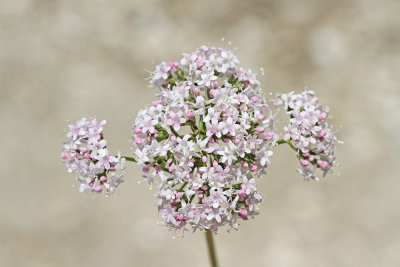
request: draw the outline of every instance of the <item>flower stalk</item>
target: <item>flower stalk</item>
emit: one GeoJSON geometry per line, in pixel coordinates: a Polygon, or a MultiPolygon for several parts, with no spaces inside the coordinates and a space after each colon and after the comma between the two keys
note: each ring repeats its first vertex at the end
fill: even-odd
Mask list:
{"type": "Polygon", "coordinates": [[[217,259],[216,254],[215,246],[214,245],[213,234],[210,230],[206,230],[205,235],[206,233],[206,237],[209,254],[210,262],[212,267],[218,267],[217,259]]]}

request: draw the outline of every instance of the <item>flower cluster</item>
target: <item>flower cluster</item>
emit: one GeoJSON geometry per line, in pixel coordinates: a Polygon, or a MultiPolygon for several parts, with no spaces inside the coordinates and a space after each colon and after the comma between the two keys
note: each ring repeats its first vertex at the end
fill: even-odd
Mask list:
{"type": "Polygon", "coordinates": [[[328,107],[324,107],[318,103],[318,98],[314,96],[314,91],[307,90],[298,94],[292,92],[288,94],[278,94],[273,102],[277,106],[283,106],[290,118],[290,124],[284,127],[284,139],[291,147],[297,151],[301,167],[297,169],[300,174],[309,179],[320,180],[314,173],[317,168],[323,170],[323,177],[331,169],[335,162],[335,150],[338,140],[332,126],[328,124],[327,119],[329,111],[328,107]]]}
{"type": "Polygon", "coordinates": [[[255,74],[238,66],[239,61],[231,51],[220,48],[203,46],[190,54],[184,54],[180,62],[167,62],[157,66],[151,77],[151,84],[160,89],[157,100],[139,112],[132,130],[135,158],[143,170],[145,178],[151,186],[155,181],[158,186],[158,209],[165,224],[176,230],[187,230],[186,226],[191,226],[193,230],[200,229],[208,229],[216,232],[222,225],[228,225],[235,229],[238,229],[238,219],[246,220],[257,214],[258,206],[263,200],[256,187],[256,179],[264,173],[267,166],[278,136],[275,131],[273,117],[255,74]]]}
{"type": "Polygon", "coordinates": [[[103,192],[107,195],[113,193],[115,189],[123,180],[123,175],[125,159],[121,157],[118,152],[118,156],[111,156],[106,146],[106,141],[103,137],[103,127],[107,122],[104,120],[99,122],[96,119],[90,120],[84,117],[74,125],[69,125],[69,131],[67,135],[68,140],[64,142],[63,150],[61,154],[62,159],[67,168],[68,172],[75,172],[80,183],[80,191],[99,192],[103,192]]]}

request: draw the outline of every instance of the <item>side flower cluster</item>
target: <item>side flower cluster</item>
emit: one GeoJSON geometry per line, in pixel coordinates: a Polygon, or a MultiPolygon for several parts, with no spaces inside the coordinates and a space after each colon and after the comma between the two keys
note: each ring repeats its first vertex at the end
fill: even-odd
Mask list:
{"type": "Polygon", "coordinates": [[[158,209],[166,225],[177,230],[187,230],[186,226],[191,226],[193,230],[200,229],[209,229],[216,232],[219,227],[226,225],[238,230],[238,219],[246,220],[258,213],[258,206],[263,200],[256,187],[256,181],[265,171],[278,137],[275,130],[273,117],[255,74],[238,66],[239,61],[231,51],[220,48],[203,46],[190,54],[184,54],[180,62],[161,63],[151,75],[151,84],[160,89],[157,100],[139,112],[132,129],[135,158],[149,184],[158,184],[158,209]]]}
{"type": "Polygon", "coordinates": [[[104,120],[99,122],[96,119],[90,120],[84,117],[73,125],[69,125],[69,131],[67,134],[67,139],[64,143],[63,150],[61,154],[62,161],[66,165],[68,172],[72,172],[76,173],[78,181],[81,183],[79,188],[81,192],[85,191],[94,192],[103,192],[107,195],[113,193],[115,189],[123,180],[123,176],[125,159],[121,157],[118,152],[118,156],[111,156],[106,146],[107,142],[103,137],[103,127],[107,122],[104,120]]]}
{"type": "Polygon", "coordinates": [[[284,127],[284,139],[291,147],[297,151],[301,167],[297,168],[298,172],[307,179],[320,180],[314,173],[318,169],[322,170],[324,177],[330,171],[335,162],[335,149],[338,142],[333,126],[328,124],[327,119],[329,112],[329,108],[318,104],[318,98],[314,96],[314,91],[307,90],[301,93],[297,94],[293,92],[286,94],[278,94],[273,102],[277,106],[282,106],[290,117],[290,123],[284,127]]]}

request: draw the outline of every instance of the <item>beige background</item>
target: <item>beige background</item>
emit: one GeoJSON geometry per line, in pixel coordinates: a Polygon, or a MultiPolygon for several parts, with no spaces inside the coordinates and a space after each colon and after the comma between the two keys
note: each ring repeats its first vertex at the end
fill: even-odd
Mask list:
{"type": "Polygon", "coordinates": [[[113,199],[79,193],[73,176],[67,174],[59,156],[68,120],[76,121],[83,115],[95,115],[100,119],[107,119],[106,136],[113,152],[120,150],[126,155],[130,154],[129,134],[131,125],[139,109],[152,101],[154,92],[147,88],[146,71],[162,60],[178,60],[182,52],[188,52],[205,43],[219,44],[222,36],[231,41],[243,66],[256,70],[264,66],[265,75],[260,77],[265,92],[301,90],[306,86],[316,91],[323,103],[330,106],[336,125],[342,125],[340,136],[346,143],[338,148],[339,176],[331,176],[318,183],[304,181],[295,173],[296,159],[287,147],[277,150],[268,174],[258,185],[265,197],[261,215],[243,224],[240,231],[229,234],[223,229],[216,239],[221,266],[400,266],[400,167],[399,160],[400,138],[400,1],[318,1],[178,1],[0,0],[0,176],[0,266],[209,266],[203,233],[187,233],[184,238],[172,239],[173,233],[159,226],[154,197],[145,184],[138,184],[141,172],[134,164],[128,165],[126,179],[113,199]]]}

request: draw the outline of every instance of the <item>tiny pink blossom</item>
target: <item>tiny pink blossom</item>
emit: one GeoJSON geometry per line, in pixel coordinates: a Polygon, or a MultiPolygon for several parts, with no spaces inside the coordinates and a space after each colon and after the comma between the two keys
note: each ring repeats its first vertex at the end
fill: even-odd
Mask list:
{"type": "Polygon", "coordinates": [[[258,98],[257,96],[254,96],[249,99],[254,103],[257,103],[259,99],[258,98]]]}
{"type": "Polygon", "coordinates": [[[252,164],[250,166],[251,171],[254,171],[252,172],[257,171],[258,167],[256,166],[258,165],[252,164]]]}
{"type": "Polygon", "coordinates": [[[304,166],[308,166],[310,162],[307,160],[301,159],[303,160],[300,160],[301,165],[304,166]]]}
{"type": "Polygon", "coordinates": [[[95,188],[96,193],[97,192],[101,192],[102,190],[102,185],[97,185],[95,188]]]}
{"type": "Polygon", "coordinates": [[[324,169],[325,168],[329,166],[328,162],[324,161],[320,161],[319,163],[318,161],[318,165],[322,168],[324,169]]]}

